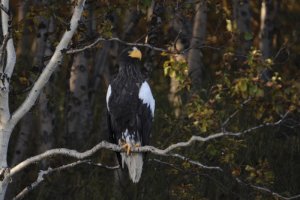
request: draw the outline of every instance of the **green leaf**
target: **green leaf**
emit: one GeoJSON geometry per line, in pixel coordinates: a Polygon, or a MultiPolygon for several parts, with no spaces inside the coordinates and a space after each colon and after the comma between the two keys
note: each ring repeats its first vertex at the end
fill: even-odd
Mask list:
{"type": "Polygon", "coordinates": [[[253,39],[253,37],[252,33],[248,32],[244,33],[244,39],[248,41],[253,39]]]}

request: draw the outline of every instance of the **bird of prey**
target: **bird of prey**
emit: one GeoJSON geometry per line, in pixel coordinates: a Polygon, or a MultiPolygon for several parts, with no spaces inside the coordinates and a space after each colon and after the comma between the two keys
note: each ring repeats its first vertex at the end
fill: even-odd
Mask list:
{"type": "Polygon", "coordinates": [[[140,70],[142,55],[141,51],[135,47],[131,47],[124,50],[121,54],[119,60],[119,71],[116,77],[113,79],[108,88],[106,97],[107,109],[107,117],[109,136],[110,142],[117,144],[126,150],[126,152],[117,153],[117,158],[123,169],[125,163],[128,169],[129,176],[133,183],[137,183],[141,177],[145,153],[131,153],[131,147],[138,147],[148,145],[149,141],[152,123],[154,116],[155,102],[149,85],[143,76],[140,70]]]}

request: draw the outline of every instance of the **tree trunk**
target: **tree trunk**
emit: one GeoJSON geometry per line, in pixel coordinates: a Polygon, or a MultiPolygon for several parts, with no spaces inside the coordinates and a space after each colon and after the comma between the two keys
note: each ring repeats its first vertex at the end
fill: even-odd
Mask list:
{"type": "Polygon", "coordinates": [[[195,92],[202,88],[202,86],[204,75],[204,70],[203,55],[199,47],[205,43],[206,32],[207,16],[207,1],[205,0],[201,0],[197,3],[196,8],[196,13],[194,19],[194,21],[192,37],[190,44],[190,48],[188,58],[189,71],[189,75],[191,79],[192,85],[192,91],[195,92]]]}
{"type": "Polygon", "coordinates": [[[271,0],[263,0],[262,3],[261,8],[260,37],[260,42],[259,44],[262,55],[264,59],[270,58],[272,55],[272,45],[274,30],[274,19],[277,12],[277,7],[275,4],[279,3],[271,0]]]}
{"type": "MultiPolygon", "coordinates": [[[[145,42],[153,46],[158,46],[160,43],[162,32],[162,16],[164,12],[164,8],[162,4],[162,3],[153,0],[150,7],[148,8],[147,19],[148,24],[147,27],[147,36],[145,42]]],[[[146,49],[144,54],[145,54],[144,58],[145,58],[144,68],[142,70],[143,73],[146,78],[149,78],[154,66],[156,66],[154,56],[155,58],[155,52],[151,49],[147,48],[149,49],[146,49]]]]}
{"type": "MultiPolygon", "coordinates": [[[[19,134],[17,138],[16,144],[14,148],[14,153],[12,156],[11,165],[15,165],[16,164],[25,158],[25,155],[27,150],[30,134],[32,133],[31,128],[32,128],[33,114],[30,112],[26,114],[26,115],[20,122],[20,129],[19,134]]],[[[28,26],[27,27],[28,21],[27,20],[23,21],[24,25],[22,38],[19,40],[17,45],[16,52],[17,57],[21,57],[21,63],[23,59],[26,60],[30,58],[27,58],[31,52],[26,49],[26,47],[30,46],[30,41],[29,37],[28,26]]],[[[21,1],[18,10],[18,22],[20,22],[24,20],[25,16],[28,6],[28,1],[21,1]]]]}
{"type": "Polygon", "coordinates": [[[87,59],[83,53],[78,53],[80,54],[75,55],[72,67],[71,68],[71,73],[69,83],[69,89],[70,93],[68,105],[67,122],[69,147],[79,149],[82,149],[84,142],[88,137],[90,131],[91,113],[88,95],[88,74],[87,59]],[[82,145],[79,148],[78,145],[82,145]]]}
{"type": "MultiPolygon", "coordinates": [[[[41,93],[39,98],[38,105],[38,121],[40,125],[39,130],[38,144],[39,144],[37,152],[41,153],[52,148],[53,147],[54,139],[53,131],[54,129],[54,121],[55,117],[54,112],[52,108],[51,102],[49,100],[48,96],[53,96],[50,94],[53,94],[51,81],[50,80],[41,93]]],[[[40,47],[41,54],[38,54],[37,58],[37,62],[41,71],[44,66],[43,61],[43,57],[51,56],[53,54],[51,42],[50,42],[54,35],[49,36],[54,30],[54,21],[52,16],[47,24],[48,29],[47,32],[41,31],[40,33],[42,41],[38,42],[40,47]]]]}
{"type": "Polygon", "coordinates": [[[250,24],[251,16],[250,9],[249,0],[233,0],[233,16],[235,23],[236,21],[236,26],[238,33],[237,49],[237,53],[245,57],[248,53],[252,44],[252,32],[250,24]]]}
{"type": "MultiPolygon", "coordinates": [[[[182,51],[190,46],[190,41],[192,30],[192,23],[188,22],[190,21],[184,17],[184,16],[174,12],[175,11],[170,10],[170,14],[175,16],[171,22],[170,20],[169,28],[168,30],[170,39],[173,44],[170,48],[173,51],[182,51]]],[[[174,108],[174,113],[176,117],[179,117],[181,111],[180,107],[182,104],[182,97],[186,96],[185,95],[185,94],[182,95],[178,94],[180,86],[180,82],[174,77],[170,77],[170,90],[168,95],[168,99],[170,103],[174,108]]],[[[176,61],[181,62],[187,62],[187,54],[177,54],[175,55],[171,55],[170,57],[176,61]]]]}

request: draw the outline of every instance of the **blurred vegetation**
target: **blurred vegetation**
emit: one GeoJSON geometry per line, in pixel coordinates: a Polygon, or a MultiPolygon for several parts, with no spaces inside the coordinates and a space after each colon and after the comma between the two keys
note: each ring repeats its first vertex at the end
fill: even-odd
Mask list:
{"type": "MultiPolygon", "coordinates": [[[[134,185],[127,180],[127,174],[121,182],[116,181],[120,171],[107,169],[85,164],[47,176],[45,182],[29,194],[26,199],[185,199],[278,199],[271,195],[255,190],[247,183],[265,187],[286,196],[291,196],[300,193],[300,76],[300,42],[300,2],[295,0],[282,0],[274,22],[275,30],[273,41],[272,57],[264,60],[259,49],[260,9],[260,1],[249,1],[252,14],[251,22],[252,32],[245,34],[243,39],[252,42],[251,50],[243,55],[237,53],[239,34],[232,16],[231,0],[208,0],[206,48],[202,48],[204,67],[203,87],[195,93],[191,93],[191,82],[188,76],[188,65],[185,53],[182,59],[171,53],[155,51],[150,55],[146,48],[142,48],[144,55],[144,61],[151,56],[152,68],[148,77],[156,102],[155,120],[150,144],[162,149],[174,143],[187,140],[193,135],[207,136],[222,131],[237,132],[266,123],[272,123],[277,121],[288,112],[287,116],[280,126],[265,127],[238,137],[225,137],[204,143],[195,143],[186,148],[175,150],[180,154],[209,166],[220,166],[225,172],[202,169],[187,162],[169,157],[160,157],[149,155],[140,183],[134,185]],[[178,84],[175,96],[181,100],[176,105],[168,97],[173,78],[178,84]],[[262,77],[265,70],[269,72],[270,78],[266,79],[262,77]],[[237,183],[236,176],[247,184],[237,183]]],[[[98,37],[109,38],[118,37],[128,42],[144,42],[149,30],[147,15],[152,0],[128,1],[119,1],[90,0],[84,13],[85,21],[92,23],[92,31],[88,31],[89,27],[82,22],[69,48],[77,48],[91,43],[98,37]],[[138,19],[129,35],[123,36],[126,29],[128,17],[133,11],[138,13],[138,19]],[[94,17],[89,18],[91,11],[94,17]]],[[[38,25],[37,16],[55,19],[55,32],[49,34],[54,35],[53,48],[57,44],[62,33],[67,28],[73,2],[52,0],[47,6],[36,6],[33,1],[28,1],[27,13],[21,21],[14,18],[13,24],[15,45],[26,36],[30,42],[26,50],[20,53],[12,80],[11,97],[11,110],[15,110],[25,98],[28,91],[42,70],[34,67],[32,61],[35,56],[32,50],[38,25]]],[[[86,141],[78,141],[78,149],[85,150],[107,138],[105,131],[105,98],[108,81],[119,70],[115,59],[124,46],[116,42],[110,42],[107,68],[109,76],[102,74],[96,74],[101,80],[95,89],[94,75],[97,70],[96,59],[101,48],[106,48],[103,42],[84,52],[88,55],[89,83],[89,97],[95,97],[92,107],[92,127],[86,141]]],[[[165,49],[171,49],[178,38],[188,43],[193,29],[174,32],[173,27],[174,23],[181,20],[186,26],[193,23],[194,9],[197,1],[177,1],[157,1],[162,8],[160,31],[162,35],[158,35],[155,46],[165,49]],[[185,31],[187,35],[179,35],[185,31]]],[[[55,115],[54,147],[66,147],[66,107],[68,99],[68,82],[73,55],[66,55],[64,61],[49,83],[55,88],[48,98],[55,115]]],[[[14,184],[14,191],[18,192],[30,182],[34,181],[40,166],[38,164],[22,175],[22,181],[14,184]]],[[[115,165],[114,152],[102,151],[92,157],[93,162],[115,165]]],[[[37,133],[33,132],[32,143],[28,145],[27,157],[38,153],[36,149],[39,144],[37,133]]],[[[52,168],[73,160],[62,158],[53,158],[49,163],[52,168]]],[[[19,134],[17,128],[11,140],[10,157],[13,157],[15,142],[19,134]]],[[[10,4],[16,17],[21,1],[15,0],[10,4]]],[[[37,108],[33,108],[32,113],[38,118],[37,108]]],[[[39,126],[33,122],[32,127],[39,126]]]]}

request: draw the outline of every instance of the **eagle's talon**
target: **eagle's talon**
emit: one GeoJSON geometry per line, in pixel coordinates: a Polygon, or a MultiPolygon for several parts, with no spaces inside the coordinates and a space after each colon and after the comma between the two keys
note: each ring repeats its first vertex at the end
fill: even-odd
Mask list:
{"type": "Polygon", "coordinates": [[[122,148],[126,150],[128,156],[130,153],[131,149],[131,145],[127,143],[123,145],[122,148]]]}

